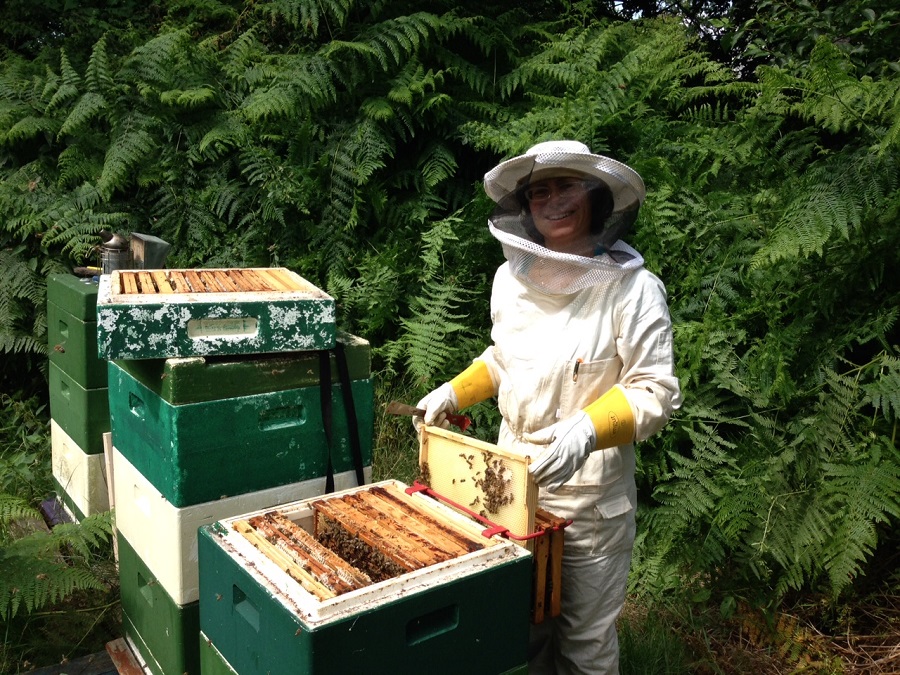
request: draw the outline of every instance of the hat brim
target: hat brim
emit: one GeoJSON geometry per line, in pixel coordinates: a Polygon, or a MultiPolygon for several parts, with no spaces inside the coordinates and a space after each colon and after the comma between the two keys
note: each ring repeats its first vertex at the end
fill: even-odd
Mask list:
{"type": "Polygon", "coordinates": [[[599,180],[609,187],[613,197],[613,213],[639,207],[646,195],[644,183],[639,174],[625,164],[601,155],[559,151],[553,152],[521,155],[503,162],[487,173],[484,178],[485,192],[499,205],[525,184],[544,178],[575,173],[599,180]]]}

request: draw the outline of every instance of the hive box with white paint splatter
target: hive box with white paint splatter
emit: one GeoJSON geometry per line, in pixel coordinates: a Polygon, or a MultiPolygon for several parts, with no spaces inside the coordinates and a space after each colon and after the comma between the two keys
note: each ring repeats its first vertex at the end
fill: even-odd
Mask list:
{"type": "Polygon", "coordinates": [[[328,349],[334,346],[336,337],[334,300],[302,277],[284,268],[245,268],[241,269],[155,270],[117,270],[101,277],[97,302],[98,354],[103,359],[146,359],[193,356],[250,354],[328,349]]]}

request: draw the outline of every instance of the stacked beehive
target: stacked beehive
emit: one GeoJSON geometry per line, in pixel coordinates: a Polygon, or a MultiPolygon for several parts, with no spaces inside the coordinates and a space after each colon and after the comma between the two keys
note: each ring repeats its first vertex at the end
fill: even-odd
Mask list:
{"type": "Polygon", "coordinates": [[[103,450],[103,434],[110,429],[107,389],[107,365],[97,354],[97,334],[96,311],[98,284],[90,279],[83,279],[67,274],[53,274],[47,280],[47,320],[49,352],[49,385],[51,420],[52,473],[59,500],[72,518],[80,521],[83,517],[108,510],[109,502],[103,450]]]}
{"type": "Polygon", "coordinates": [[[214,270],[118,271],[102,278],[98,302],[98,350],[110,360],[108,376],[114,464],[114,489],[124,632],[150,671],[162,675],[200,672],[200,620],[197,528],[220,519],[325,492],[330,469],[336,488],[350,487],[370,478],[373,409],[368,342],[335,332],[333,300],[297,275],[282,269],[214,270]]]}

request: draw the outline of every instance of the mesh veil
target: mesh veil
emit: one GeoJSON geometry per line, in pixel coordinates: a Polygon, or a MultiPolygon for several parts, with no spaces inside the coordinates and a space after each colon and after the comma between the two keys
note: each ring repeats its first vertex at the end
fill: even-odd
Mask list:
{"type": "Polygon", "coordinates": [[[591,286],[606,286],[643,265],[643,258],[638,252],[621,240],[635,221],[645,193],[641,177],[629,167],[614,160],[587,152],[586,146],[569,142],[551,142],[536,146],[525,155],[501,163],[485,175],[485,189],[497,204],[489,222],[489,230],[500,242],[513,274],[524,283],[544,293],[557,294],[570,294],[591,286]],[[594,257],[554,251],[543,245],[543,238],[537,231],[524,192],[532,182],[559,175],[574,175],[583,178],[592,203],[592,225],[582,248],[594,257]],[[595,198],[594,192],[603,192],[595,198]]]}
{"type": "Polygon", "coordinates": [[[488,222],[491,234],[501,242],[504,255],[509,262],[512,273],[526,285],[548,294],[571,294],[592,286],[606,286],[616,281],[629,272],[643,266],[643,258],[637,251],[620,240],[599,255],[591,257],[555,252],[535,242],[522,231],[522,235],[513,234],[510,229],[520,229],[508,221],[513,220],[521,222],[521,218],[495,214],[488,222]]]}

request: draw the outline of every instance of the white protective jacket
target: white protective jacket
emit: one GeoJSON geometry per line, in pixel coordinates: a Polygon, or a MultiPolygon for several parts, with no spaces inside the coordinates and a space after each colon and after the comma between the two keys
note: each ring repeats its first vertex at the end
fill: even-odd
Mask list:
{"type": "MultiPolygon", "coordinates": [[[[663,283],[643,266],[612,281],[570,294],[546,294],[525,284],[513,275],[507,262],[495,274],[491,302],[493,344],[479,358],[485,361],[498,391],[498,404],[503,417],[497,444],[536,457],[544,448],[526,443],[522,435],[538,431],[584,408],[616,384],[622,385],[635,419],[636,440],[643,440],[662,428],[681,401],[679,383],[674,374],[671,324],[663,283]]],[[[566,536],[566,555],[587,556],[609,553],[614,542],[597,542],[597,518],[612,518],[636,507],[634,446],[630,444],[594,451],[575,475],[554,494],[541,490],[541,506],[559,516],[575,519],[566,536]]],[[[631,541],[619,541],[617,546],[631,548],[631,541]]]]}

